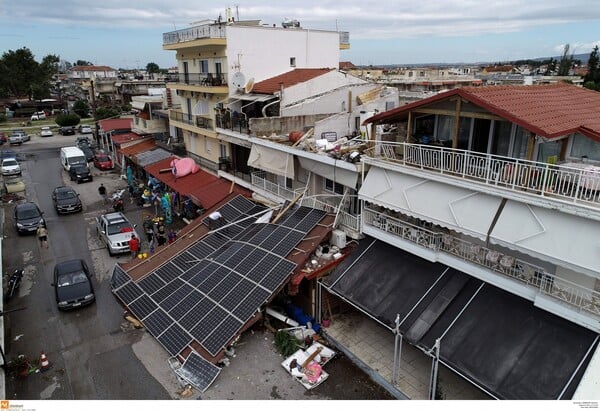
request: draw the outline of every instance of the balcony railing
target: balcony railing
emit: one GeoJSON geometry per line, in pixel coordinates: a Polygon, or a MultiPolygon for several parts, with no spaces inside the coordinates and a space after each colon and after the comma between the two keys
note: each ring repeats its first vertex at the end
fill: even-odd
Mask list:
{"type": "Polygon", "coordinates": [[[377,143],[364,154],[376,160],[383,160],[419,168],[425,170],[459,178],[469,179],[510,190],[529,193],[537,196],[553,198],[580,205],[600,208],[600,173],[594,170],[544,163],[461,150],[427,145],[385,142],[377,143]]]}
{"type": "Polygon", "coordinates": [[[245,114],[234,113],[228,111],[224,114],[217,114],[215,119],[217,127],[234,131],[245,134],[249,133],[248,119],[247,119],[245,114]]]}
{"type": "Polygon", "coordinates": [[[213,126],[214,122],[210,119],[202,116],[197,116],[186,113],[179,111],[174,110],[170,110],[169,115],[170,120],[179,122],[183,123],[200,128],[214,130],[213,126]]]}
{"type": "Polygon", "coordinates": [[[191,41],[198,39],[215,38],[226,38],[226,25],[203,25],[174,31],[163,33],[163,45],[175,44],[177,43],[191,41]]]}
{"type": "Polygon", "coordinates": [[[338,210],[342,201],[342,196],[306,196],[301,199],[299,205],[305,206],[325,211],[329,213],[338,215],[337,221],[337,225],[348,229],[355,232],[360,232],[360,215],[353,215],[344,210],[338,210]]]}
{"type": "Polygon", "coordinates": [[[600,316],[600,293],[594,290],[583,287],[546,272],[543,268],[512,256],[474,243],[469,242],[444,232],[439,232],[416,225],[388,215],[367,207],[363,211],[363,224],[371,226],[377,229],[431,250],[451,254],[457,257],[537,288],[540,293],[551,296],[596,316],[600,316]]]}
{"type": "Polygon", "coordinates": [[[171,74],[167,75],[166,80],[167,82],[176,83],[186,84],[209,87],[218,87],[227,86],[227,73],[180,73],[178,74],[171,74]]]}
{"type": "Polygon", "coordinates": [[[267,191],[280,197],[284,199],[291,200],[295,199],[298,195],[304,191],[304,189],[293,190],[276,183],[270,181],[266,178],[267,176],[266,172],[262,171],[256,171],[251,174],[251,184],[256,187],[267,191]]]}

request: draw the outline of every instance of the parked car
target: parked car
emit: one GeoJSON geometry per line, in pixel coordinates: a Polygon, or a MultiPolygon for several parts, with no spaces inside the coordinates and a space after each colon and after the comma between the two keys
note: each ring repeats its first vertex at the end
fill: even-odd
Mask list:
{"type": "Polygon", "coordinates": [[[135,229],[136,226],[129,221],[123,213],[119,212],[115,212],[102,215],[96,218],[96,227],[98,235],[101,241],[106,244],[110,256],[129,252],[129,240],[131,239],[131,235],[134,234],[139,240],[140,238],[135,229]]]}
{"type": "Polygon", "coordinates": [[[111,158],[108,154],[101,152],[103,153],[97,153],[94,157],[93,163],[95,168],[99,170],[111,170],[114,168],[114,164],[111,158]]]}
{"type": "Polygon", "coordinates": [[[53,274],[53,283],[51,284],[54,288],[56,301],[59,309],[64,310],[78,308],[95,302],[95,296],[89,270],[86,263],[80,259],[74,259],[67,261],[56,263],[53,274]]]}
{"type": "Polygon", "coordinates": [[[74,135],[75,133],[75,131],[74,127],[70,126],[64,126],[59,129],[59,134],[64,135],[74,135]]]}
{"type": "Polygon", "coordinates": [[[86,147],[91,147],[92,144],[90,140],[87,136],[78,136],[76,139],[76,144],[79,148],[86,147]]]}
{"type": "Polygon", "coordinates": [[[84,146],[80,148],[83,152],[86,158],[86,161],[89,162],[93,161],[95,154],[94,150],[89,146],[84,146]]]}
{"type": "Polygon", "coordinates": [[[9,178],[5,178],[4,181],[4,191],[9,194],[12,193],[16,193],[25,191],[25,185],[23,181],[20,177],[11,177],[9,178]]]}
{"type": "Polygon", "coordinates": [[[80,125],[79,128],[79,133],[84,134],[92,134],[93,132],[91,126],[87,125],[80,125]]]}
{"type": "Polygon", "coordinates": [[[18,161],[14,158],[6,158],[1,160],[1,172],[3,176],[20,175],[21,173],[21,168],[18,161]]]}
{"type": "Polygon", "coordinates": [[[0,151],[0,160],[2,160],[8,158],[17,158],[17,155],[15,151],[7,149],[0,151]]]}
{"type": "Polygon", "coordinates": [[[41,137],[49,137],[53,136],[53,133],[49,126],[43,126],[45,127],[41,127],[40,134],[41,137]]]}
{"type": "Polygon", "coordinates": [[[44,111],[39,111],[41,112],[34,112],[36,113],[32,114],[31,119],[32,121],[37,120],[41,120],[46,119],[46,115],[44,111]]]}
{"type": "Polygon", "coordinates": [[[76,181],[78,184],[82,182],[89,181],[93,181],[93,177],[89,168],[87,165],[78,164],[76,165],[72,165],[69,169],[69,175],[71,181],[76,181]]]}
{"type": "Polygon", "coordinates": [[[25,202],[27,203],[16,204],[14,211],[14,217],[17,231],[19,234],[30,233],[35,233],[37,230],[40,224],[45,224],[45,221],[43,217],[43,213],[35,203],[31,202],[25,202]]]}
{"type": "Polygon", "coordinates": [[[66,186],[59,186],[54,189],[52,193],[52,199],[56,212],[59,214],[73,213],[82,211],[82,204],[78,194],[73,188],[66,186]]]}
{"type": "Polygon", "coordinates": [[[21,145],[22,143],[26,141],[26,134],[24,133],[17,133],[13,132],[9,137],[9,141],[10,145],[21,145]]]}

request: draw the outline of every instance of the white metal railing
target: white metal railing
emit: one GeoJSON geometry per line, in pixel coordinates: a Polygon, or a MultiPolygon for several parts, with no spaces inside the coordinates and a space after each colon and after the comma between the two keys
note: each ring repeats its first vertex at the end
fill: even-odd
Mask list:
{"type": "Polygon", "coordinates": [[[305,196],[300,201],[300,205],[322,210],[332,214],[337,214],[336,226],[340,226],[345,227],[355,232],[360,232],[360,215],[353,215],[344,210],[339,210],[339,208],[342,203],[343,198],[341,196],[327,195],[320,195],[318,196],[305,196]]]}
{"type": "Polygon", "coordinates": [[[206,38],[226,38],[226,25],[212,25],[206,24],[203,25],[187,28],[169,32],[163,34],[163,45],[166,45],[206,38]]]}
{"type": "Polygon", "coordinates": [[[592,289],[586,288],[546,272],[543,268],[512,256],[451,235],[445,232],[439,232],[410,223],[369,208],[365,207],[363,211],[363,223],[421,246],[435,251],[447,253],[525,283],[538,289],[540,293],[551,296],[596,316],[600,316],[600,293],[592,289]]]}
{"type": "Polygon", "coordinates": [[[538,162],[429,145],[388,142],[370,142],[373,146],[365,152],[367,159],[390,161],[450,176],[475,180],[482,183],[520,192],[524,191],[537,196],[555,198],[572,203],[594,207],[600,207],[600,171],[595,168],[579,168],[538,162]]]}
{"type": "Polygon", "coordinates": [[[295,199],[296,197],[304,191],[304,189],[300,189],[294,190],[281,185],[270,181],[266,178],[267,174],[263,171],[257,171],[252,173],[251,174],[251,184],[256,187],[267,191],[280,197],[284,199],[291,200],[295,199]]]}

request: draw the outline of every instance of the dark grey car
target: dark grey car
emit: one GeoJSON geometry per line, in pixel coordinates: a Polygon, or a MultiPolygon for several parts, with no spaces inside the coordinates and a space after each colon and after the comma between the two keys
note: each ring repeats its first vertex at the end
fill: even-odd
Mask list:
{"type": "Polygon", "coordinates": [[[31,202],[19,204],[15,205],[14,214],[16,227],[18,234],[31,233],[35,233],[37,230],[40,224],[45,224],[45,221],[43,217],[43,213],[35,203],[31,202]]]}
{"type": "Polygon", "coordinates": [[[82,204],[80,200],[79,195],[75,190],[70,187],[65,186],[61,186],[54,189],[52,195],[52,199],[56,210],[58,214],[74,213],[82,211],[82,204]]]}
{"type": "Polygon", "coordinates": [[[69,170],[69,173],[71,181],[76,181],[78,184],[82,182],[88,181],[92,181],[93,179],[90,169],[87,165],[81,165],[72,165],[69,170]]]}
{"type": "Polygon", "coordinates": [[[80,259],[76,259],[57,263],[54,269],[53,280],[52,286],[55,288],[55,297],[59,309],[64,310],[72,309],[84,306],[93,303],[95,299],[94,291],[88,268],[85,262],[80,259]]]}

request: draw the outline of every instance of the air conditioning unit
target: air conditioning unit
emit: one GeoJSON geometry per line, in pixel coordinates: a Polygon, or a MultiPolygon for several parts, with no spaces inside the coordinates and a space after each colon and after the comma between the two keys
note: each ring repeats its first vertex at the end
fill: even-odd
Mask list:
{"type": "Polygon", "coordinates": [[[331,240],[331,244],[337,246],[340,250],[346,247],[346,235],[344,231],[336,229],[332,231],[331,240]]]}

